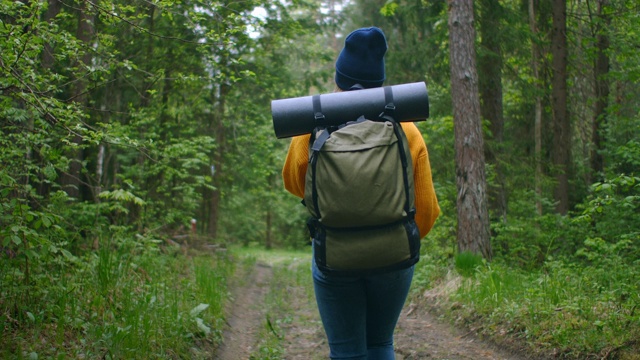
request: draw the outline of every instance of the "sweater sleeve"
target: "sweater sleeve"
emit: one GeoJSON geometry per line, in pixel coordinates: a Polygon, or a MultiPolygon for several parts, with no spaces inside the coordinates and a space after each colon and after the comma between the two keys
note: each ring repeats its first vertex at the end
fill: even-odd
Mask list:
{"type": "Polygon", "coordinates": [[[293,137],[291,141],[282,171],[282,175],[285,189],[294,195],[303,198],[304,196],[305,184],[305,180],[308,163],[308,143],[310,138],[310,134],[293,137]]]}
{"type": "Polygon", "coordinates": [[[406,135],[412,157],[414,172],[415,202],[416,212],[415,218],[422,237],[426,236],[433,226],[440,212],[440,208],[437,199],[433,183],[431,170],[427,148],[422,135],[414,123],[401,123],[406,135]]]}

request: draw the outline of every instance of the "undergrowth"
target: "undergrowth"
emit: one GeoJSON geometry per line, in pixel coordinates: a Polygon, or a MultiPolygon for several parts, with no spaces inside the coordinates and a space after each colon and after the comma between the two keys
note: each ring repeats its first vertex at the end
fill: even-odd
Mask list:
{"type": "Polygon", "coordinates": [[[523,272],[495,263],[478,269],[475,274],[464,279],[451,300],[464,304],[455,311],[471,321],[481,323],[486,333],[502,336],[510,335],[523,339],[534,347],[542,347],[565,357],[579,359],[597,355],[601,358],[605,355],[632,344],[640,335],[640,314],[637,309],[640,304],[640,287],[637,281],[640,277],[640,270],[636,267],[628,267],[622,264],[607,268],[566,264],[560,261],[552,261],[538,272],[523,272]]]}
{"type": "MultiPolygon", "coordinates": [[[[445,210],[423,244],[422,257],[416,268],[413,291],[415,296],[427,293],[449,319],[502,343],[511,344],[528,353],[539,353],[541,358],[582,359],[640,359],[640,262],[639,258],[640,230],[638,211],[640,204],[640,178],[632,175],[617,175],[592,185],[590,195],[567,216],[550,213],[538,217],[528,194],[514,193],[508,222],[492,224],[494,259],[487,261],[476,255],[458,251],[455,236],[455,218],[445,210]]],[[[452,209],[454,196],[444,196],[440,204],[443,209],[452,209]]]]}
{"type": "Polygon", "coordinates": [[[420,262],[416,273],[418,285],[426,277],[430,277],[428,288],[420,287],[421,291],[429,288],[438,294],[439,307],[449,319],[504,344],[511,344],[530,353],[538,353],[541,358],[586,359],[592,358],[605,359],[638,359],[640,331],[640,264],[614,259],[595,264],[578,264],[561,260],[549,260],[542,269],[523,271],[504,264],[499,259],[478,264],[471,273],[467,267],[455,267],[460,261],[451,261],[448,267],[443,260],[427,257],[420,262]],[[441,270],[445,267],[449,269],[448,276],[441,270]],[[429,262],[442,264],[435,267],[429,262]]]}
{"type": "Polygon", "coordinates": [[[176,250],[160,248],[157,240],[142,237],[134,238],[120,237],[99,242],[99,249],[74,258],[72,262],[34,261],[30,264],[31,275],[27,282],[18,258],[0,260],[0,358],[102,359],[207,358],[220,338],[223,319],[222,309],[226,295],[226,278],[233,270],[232,263],[223,256],[201,255],[188,257],[176,250]]]}

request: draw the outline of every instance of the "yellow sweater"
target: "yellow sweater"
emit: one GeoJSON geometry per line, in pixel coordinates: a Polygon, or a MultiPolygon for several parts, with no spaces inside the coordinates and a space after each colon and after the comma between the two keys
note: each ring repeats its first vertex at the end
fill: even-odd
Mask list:
{"type": "MultiPolygon", "coordinates": [[[[440,210],[434,188],[427,148],[422,135],[414,123],[410,122],[400,123],[405,132],[412,157],[414,172],[415,198],[416,214],[415,219],[420,231],[420,236],[424,237],[431,229],[440,212],[440,210]]],[[[305,187],[305,179],[308,163],[308,146],[310,134],[293,137],[285,161],[282,173],[285,189],[294,195],[303,198],[305,187]]]]}

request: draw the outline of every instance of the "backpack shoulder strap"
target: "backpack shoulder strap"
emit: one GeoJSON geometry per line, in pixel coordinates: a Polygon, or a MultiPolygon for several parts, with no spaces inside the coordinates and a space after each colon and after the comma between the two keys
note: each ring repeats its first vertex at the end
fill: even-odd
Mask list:
{"type": "Polygon", "coordinates": [[[411,208],[411,195],[412,189],[410,189],[408,175],[408,170],[410,158],[410,154],[407,153],[408,147],[406,143],[406,137],[400,125],[393,116],[396,108],[394,103],[393,94],[393,89],[389,86],[384,87],[385,103],[385,109],[379,116],[380,120],[389,121],[393,123],[395,134],[398,140],[398,147],[403,169],[403,181],[405,189],[405,211],[411,219],[415,214],[415,209],[411,208]]]}

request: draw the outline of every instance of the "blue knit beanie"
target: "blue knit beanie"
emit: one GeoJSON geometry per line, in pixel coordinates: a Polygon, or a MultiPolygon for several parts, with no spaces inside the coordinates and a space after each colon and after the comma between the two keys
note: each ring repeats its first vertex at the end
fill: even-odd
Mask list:
{"type": "Polygon", "coordinates": [[[335,81],[338,87],[343,90],[349,90],[354,84],[359,84],[366,88],[380,87],[385,79],[385,65],[384,58],[387,48],[386,38],[381,29],[374,27],[356,29],[345,38],[345,46],[339,55],[336,64],[336,68],[335,81]]]}

